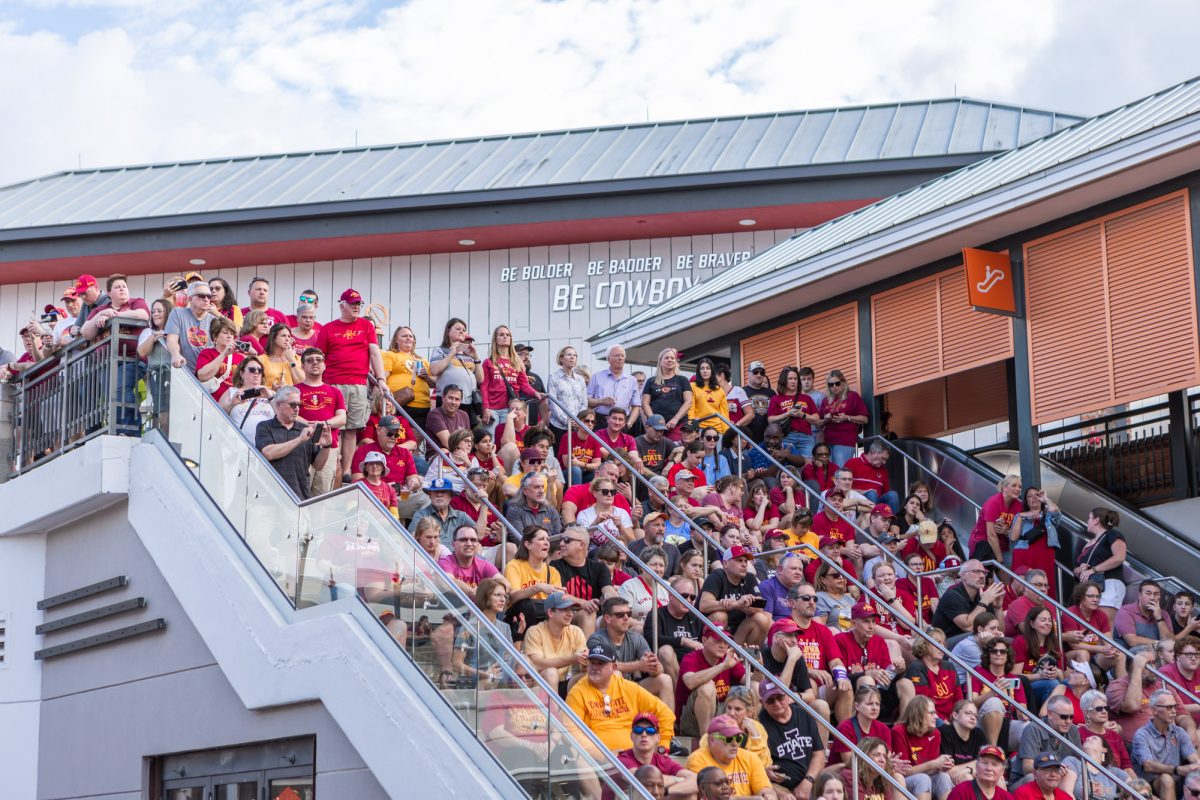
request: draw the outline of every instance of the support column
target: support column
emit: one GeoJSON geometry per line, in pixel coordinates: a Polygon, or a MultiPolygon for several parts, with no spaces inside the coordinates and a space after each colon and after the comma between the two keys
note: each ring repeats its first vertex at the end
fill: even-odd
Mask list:
{"type": "Polygon", "coordinates": [[[1013,380],[1012,387],[1015,415],[1010,424],[1010,439],[1019,451],[1022,483],[1026,486],[1041,485],[1040,455],[1037,431],[1032,419],[1031,392],[1031,362],[1029,350],[1028,325],[1025,305],[1023,252],[1019,244],[1014,243],[1009,252],[1014,281],[1014,289],[1018,313],[1013,319],[1014,349],[1013,380]]]}
{"type": "Polygon", "coordinates": [[[1173,483],[1173,498],[1183,499],[1191,496],[1191,481],[1192,475],[1190,459],[1191,446],[1193,439],[1193,426],[1186,391],[1182,390],[1169,393],[1168,401],[1169,426],[1171,446],[1171,467],[1173,483]]]}
{"type": "Polygon", "coordinates": [[[858,339],[858,356],[860,376],[859,392],[868,408],[870,416],[868,423],[863,432],[864,437],[878,435],[880,431],[881,404],[875,396],[873,381],[873,334],[870,297],[858,299],[857,317],[858,339]]]}

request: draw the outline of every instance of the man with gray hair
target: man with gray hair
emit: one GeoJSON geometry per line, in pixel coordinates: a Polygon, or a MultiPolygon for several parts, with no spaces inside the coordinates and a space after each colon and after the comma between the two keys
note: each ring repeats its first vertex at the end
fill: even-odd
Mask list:
{"type": "Polygon", "coordinates": [[[1139,775],[1150,782],[1161,800],[1174,800],[1177,796],[1177,781],[1182,777],[1192,777],[1200,767],[1200,757],[1187,732],[1175,723],[1179,705],[1174,692],[1164,689],[1157,689],[1150,694],[1149,703],[1152,714],[1151,720],[1134,734],[1132,744],[1132,761],[1139,775]]]}
{"type": "Polygon", "coordinates": [[[310,467],[320,471],[329,457],[329,450],[332,440],[331,431],[325,423],[308,424],[299,419],[300,393],[295,386],[284,386],[275,395],[272,402],[276,417],[261,422],[256,429],[255,445],[301,501],[310,498],[310,467]]]}
{"type": "Polygon", "coordinates": [[[889,506],[894,514],[899,510],[900,500],[897,492],[891,489],[886,465],[890,455],[889,447],[881,438],[872,438],[861,455],[848,459],[842,468],[851,472],[853,476],[852,489],[863,494],[873,505],[881,503],[889,506]]]}
{"type": "Polygon", "coordinates": [[[606,355],[608,367],[593,374],[587,386],[588,407],[594,408],[597,416],[596,430],[600,429],[606,424],[608,413],[614,408],[621,408],[627,413],[626,427],[630,426],[636,422],[641,409],[636,379],[624,370],[626,358],[625,349],[619,345],[613,345],[608,348],[606,355]]]}
{"type": "MultiPolygon", "coordinates": [[[[1057,754],[1061,759],[1071,755],[1073,751],[1063,742],[1038,725],[1030,724],[1023,730],[1018,753],[1023,777],[1019,782],[1024,783],[1032,779],[1035,766],[1035,759],[1041,753],[1049,752],[1057,754]]],[[[1056,695],[1051,697],[1047,703],[1047,713],[1044,720],[1051,729],[1066,739],[1076,748],[1082,747],[1079,729],[1072,723],[1074,711],[1071,701],[1063,695],[1056,695]]]]}

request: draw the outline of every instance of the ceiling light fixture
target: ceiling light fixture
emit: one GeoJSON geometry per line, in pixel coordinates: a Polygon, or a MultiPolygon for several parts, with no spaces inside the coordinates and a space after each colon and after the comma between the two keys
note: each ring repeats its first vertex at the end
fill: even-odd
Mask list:
{"type": "Polygon", "coordinates": [[[746,219],[739,220],[738,224],[742,226],[751,226],[755,225],[757,221],[754,219],[750,219],[748,218],[746,219]]]}
{"type": "Polygon", "coordinates": [[[470,246],[476,244],[476,241],[472,239],[461,239],[458,243],[464,246],[470,246]]]}
{"type": "Polygon", "coordinates": [[[207,263],[205,259],[199,258],[194,258],[189,260],[189,264],[196,266],[203,266],[207,263]]]}

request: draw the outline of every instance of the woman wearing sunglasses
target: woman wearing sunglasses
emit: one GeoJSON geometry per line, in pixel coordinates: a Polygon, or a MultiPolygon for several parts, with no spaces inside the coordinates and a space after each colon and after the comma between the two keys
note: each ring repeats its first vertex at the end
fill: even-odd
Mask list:
{"type": "Polygon", "coordinates": [[[221,398],[220,403],[227,412],[235,425],[252,441],[259,423],[276,417],[271,402],[275,392],[263,384],[263,366],[257,356],[250,356],[239,363],[233,373],[233,388],[225,392],[221,398]]]}
{"type": "Polygon", "coordinates": [[[596,500],[594,505],[578,513],[576,520],[576,524],[589,529],[593,545],[600,546],[608,543],[612,537],[618,537],[622,543],[632,542],[634,537],[632,520],[628,512],[614,505],[617,492],[616,483],[607,477],[594,479],[591,485],[591,491],[596,500]]]}
{"type": "Polygon", "coordinates": [[[869,413],[866,405],[860,395],[850,389],[845,376],[840,370],[833,369],[829,373],[827,379],[828,396],[822,402],[819,411],[824,442],[829,445],[831,462],[838,466],[845,464],[854,454],[855,445],[863,427],[869,420],[869,413]]]}

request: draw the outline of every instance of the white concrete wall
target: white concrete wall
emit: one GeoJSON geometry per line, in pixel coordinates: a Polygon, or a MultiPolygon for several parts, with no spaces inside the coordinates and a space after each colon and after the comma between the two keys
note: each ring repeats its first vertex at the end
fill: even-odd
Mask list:
{"type": "Polygon", "coordinates": [[[34,798],[37,786],[40,702],[42,686],[42,663],[33,659],[33,652],[40,648],[40,638],[33,629],[42,622],[42,613],[35,608],[36,601],[44,596],[45,534],[26,534],[11,536],[0,535],[0,613],[5,619],[6,631],[3,662],[0,666],[0,773],[3,777],[3,797],[34,798]]]}

